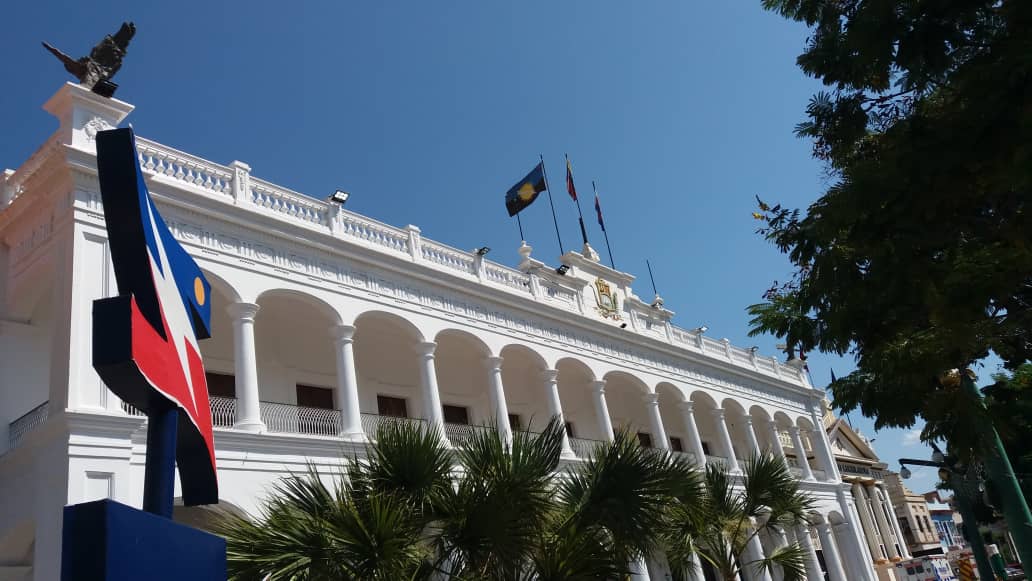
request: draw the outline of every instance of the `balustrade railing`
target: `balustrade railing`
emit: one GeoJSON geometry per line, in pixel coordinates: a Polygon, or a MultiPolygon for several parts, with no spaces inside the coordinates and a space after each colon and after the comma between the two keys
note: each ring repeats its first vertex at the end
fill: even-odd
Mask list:
{"type": "Polygon", "coordinates": [[[311,224],[319,226],[329,226],[329,206],[326,202],[322,202],[253,177],[250,179],[251,191],[251,199],[254,205],[311,224]]]}
{"type": "MultiPolygon", "coordinates": [[[[236,202],[242,202],[253,209],[324,230],[342,238],[358,240],[373,248],[410,257],[456,273],[476,274],[479,266],[482,280],[523,295],[531,294],[531,277],[522,271],[486,260],[478,266],[473,254],[430,240],[410,235],[409,230],[394,227],[339,208],[335,205],[288,189],[254,177],[244,165],[232,167],[215,163],[144,138],[137,138],[137,145],[141,166],[145,172],[236,202]]],[[[749,351],[672,325],[670,329],[672,343],[737,366],[750,368],[771,376],[794,380],[803,380],[800,371],[769,358],[757,357],[749,351]]],[[[8,197],[16,196],[25,182],[57,148],[58,141],[52,138],[12,175],[7,184],[8,197]]],[[[567,311],[577,311],[576,293],[544,283],[541,300],[567,311]]]]}
{"type": "Polygon", "coordinates": [[[406,418],[390,416],[386,416],[375,414],[361,413],[361,424],[364,432],[370,440],[374,440],[377,432],[380,426],[392,424],[397,425],[412,425],[422,427],[427,426],[427,422],[419,418],[406,418]]]}
{"type": "Polygon", "coordinates": [[[45,401],[9,424],[9,450],[13,450],[22,442],[26,435],[45,423],[48,419],[49,405],[49,401],[45,401]]]}
{"type": "Polygon", "coordinates": [[[577,458],[584,460],[588,459],[593,455],[596,448],[603,443],[602,441],[587,439],[570,437],[569,441],[572,449],[577,458]]]}
{"type": "Polygon", "coordinates": [[[295,433],[330,436],[336,436],[341,432],[341,410],[315,408],[268,402],[260,402],[261,419],[270,433],[295,433]]]}
{"type": "Polygon", "coordinates": [[[162,175],[177,181],[198,187],[214,194],[232,197],[233,171],[229,168],[139,137],[136,142],[141,169],[157,175],[162,175]]]}
{"type": "Polygon", "coordinates": [[[472,253],[465,253],[457,249],[435,242],[428,240],[421,240],[420,247],[420,252],[423,259],[428,262],[442,266],[445,268],[468,274],[475,274],[474,259],[472,253]]]}
{"type": "Polygon", "coordinates": [[[480,426],[465,424],[444,423],[445,435],[453,446],[459,447],[463,446],[466,442],[475,432],[491,430],[495,429],[487,426],[480,426]]]}

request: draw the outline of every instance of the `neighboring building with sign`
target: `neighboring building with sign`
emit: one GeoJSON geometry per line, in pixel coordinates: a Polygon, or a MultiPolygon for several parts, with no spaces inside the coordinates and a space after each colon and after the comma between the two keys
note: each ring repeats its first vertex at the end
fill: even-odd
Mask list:
{"type": "MultiPolygon", "coordinates": [[[[245,162],[218,164],[141,137],[136,141],[148,187],[164,219],[212,284],[211,339],[200,342],[210,395],[221,505],[253,513],[272,482],[312,465],[328,473],[339,469],[342,454],[363,454],[368,436],[385,417],[405,417],[439,426],[455,446],[482,424],[496,423],[504,435],[561,413],[568,426],[563,465],[583,461],[594,443],[625,427],[637,433],[642,444],[675,451],[699,465],[718,461],[733,467],[760,448],[783,455],[816,503],[812,526],[785,532],[808,550],[811,579],[869,581],[876,579],[860,519],[871,512],[865,495],[861,513],[839,471],[855,465],[835,459],[823,423],[823,397],[799,368],[670,323],[673,313],[634,294],[634,277],[599,263],[592,252],[568,252],[559,260],[568,268],[562,275],[522,246],[517,269],[426,238],[417,226],[393,227],[257,178],[245,162]]],[[[107,390],[91,366],[91,303],[115,293],[96,175],[96,132],[120,124],[134,107],[67,84],[45,105],[61,125],[18,169],[3,174],[0,202],[0,425],[6,432],[0,443],[0,577],[57,579],[62,506],[100,498],[141,505],[146,419],[107,390]]],[[[204,524],[206,508],[177,510],[177,519],[204,524]]],[[[638,577],[664,579],[667,573],[660,558],[638,577]]],[[[764,538],[764,551],[779,540],[764,538]]]]}
{"type": "Polygon", "coordinates": [[[869,440],[856,430],[845,420],[828,414],[825,421],[829,438],[840,474],[844,482],[848,484],[852,499],[858,508],[859,523],[863,531],[865,556],[872,562],[880,578],[893,579],[896,574],[894,564],[911,557],[886,486],[888,473],[886,464],[880,461],[869,440]]]}
{"type": "Polygon", "coordinates": [[[886,488],[895,510],[895,515],[909,551],[915,557],[947,553],[940,545],[940,537],[931,519],[930,507],[924,496],[913,492],[906,487],[898,473],[887,471],[885,479],[886,488]]]}

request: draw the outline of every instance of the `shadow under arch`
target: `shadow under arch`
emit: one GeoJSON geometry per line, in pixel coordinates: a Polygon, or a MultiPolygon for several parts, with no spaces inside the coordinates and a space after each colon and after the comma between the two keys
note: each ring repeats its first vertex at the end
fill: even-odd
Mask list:
{"type": "MultiPolygon", "coordinates": [[[[242,302],[242,297],[241,293],[237,291],[236,287],[221,276],[209,269],[201,267],[202,272],[213,289],[213,294],[217,291],[223,295],[230,302],[242,302]]],[[[224,309],[227,305],[218,306],[213,304],[213,308],[220,308],[224,309]]]]}
{"type": "MultiPolygon", "coordinates": [[[[286,300],[299,301],[311,307],[330,320],[330,326],[335,325],[339,325],[343,322],[337,309],[320,297],[307,293],[291,289],[277,288],[272,288],[264,291],[256,297],[255,302],[260,305],[264,302],[286,300]]],[[[259,310],[259,317],[262,315],[259,310]]]]}

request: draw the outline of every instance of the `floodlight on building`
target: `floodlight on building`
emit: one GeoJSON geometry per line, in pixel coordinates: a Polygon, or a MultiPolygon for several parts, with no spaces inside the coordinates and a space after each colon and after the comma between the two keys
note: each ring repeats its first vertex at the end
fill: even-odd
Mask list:
{"type": "Polygon", "coordinates": [[[482,257],[489,253],[491,249],[487,246],[483,246],[483,247],[476,248],[474,251],[475,254],[482,257]]]}
{"type": "Polygon", "coordinates": [[[556,268],[556,273],[560,275],[566,275],[570,268],[568,265],[563,264],[556,268]]]}
{"type": "Polygon", "coordinates": [[[749,352],[754,355],[758,352],[759,348],[758,346],[753,346],[749,348],[749,352]]]}
{"type": "Polygon", "coordinates": [[[346,203],[350,196],[350,193],[343,190],[337,189],[328,197],[328,201],[338,204],[342,206],[346,203]]]}
{"type": "Polygon", "coordinates": [[[701,326],[691,330],[692,334],[700,335],[708,331],[708,326],[704,325],[701,326]]]}
{"type": "Polygon", "coordinates": [[[623,323],[621,323],[620,327],[621,329],[625,329],[627,327],[627,323],[625,322],[623,323]]]}

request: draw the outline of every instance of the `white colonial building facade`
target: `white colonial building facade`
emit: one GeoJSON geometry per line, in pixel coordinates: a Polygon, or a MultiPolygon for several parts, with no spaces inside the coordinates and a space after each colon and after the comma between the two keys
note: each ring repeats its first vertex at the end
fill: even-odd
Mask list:
{"type": "MultiPolygon", "coordinates": [[[[150,190],[172,231],[204,269],[213,286],[212,338],[201,343],[211,391],[221,497],[225,504],[253,512],[274,481],[311,463],[333,473],[344,454],[361,453],[371,432],[383,417],[409,417],[441,427],[456,446],[476,425],[495,424],[508,436],[512,427],[533,428],[556,415],[569,424],[564,463],[581,462],[596,441],[612,439],[615,430],[631,429],[645,445],[686,454],[694,463],[723,462],[737,470],[742,459],[762,449],[782,455],[818,503],[812,525],[755,543],[753,554],[797,538],[810,554],[809,579],[874,581],[875,575],[850,483],[843,483],[823,422],[822,392],[812,388],[801,369],[671,324],[672,312],[635,296],[631,276],[600,264],[590,248],[561,256],[565,275],[535,259],[524,245],[517,270],[424,238],[416,226],[396,228],[256,178],[244,162],[219,165],[140,137],[137,145],[150,190]]],[[[105,497],[135,506],[142,504],[146,420],[108,391],[91,366],[92,300],[116,294],[99,195],[93,141],[97,131],[120,124],[133,107],[67,84],[44,105],[59,121],[59,128],[26,162],[2,175],[0,207],[0,578],[58,579],[62,506],[105,497]]],[[[661,561],[641,570],[641,577],[666,578],[661,561]]]]}

